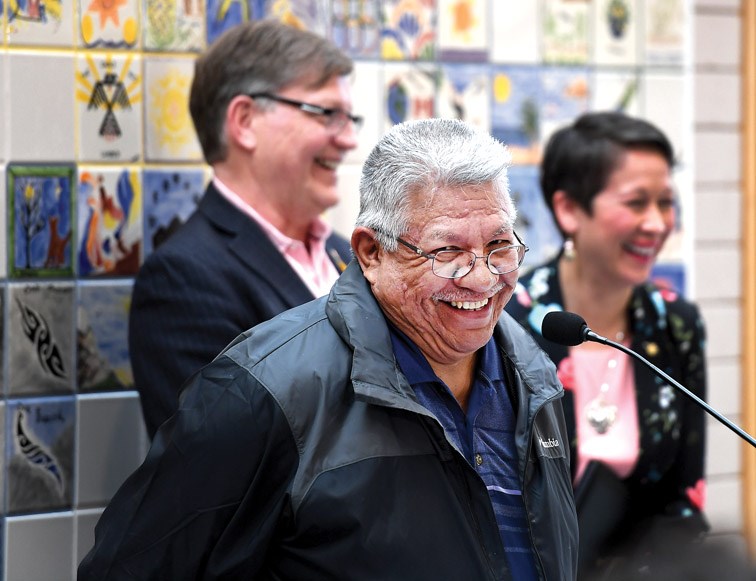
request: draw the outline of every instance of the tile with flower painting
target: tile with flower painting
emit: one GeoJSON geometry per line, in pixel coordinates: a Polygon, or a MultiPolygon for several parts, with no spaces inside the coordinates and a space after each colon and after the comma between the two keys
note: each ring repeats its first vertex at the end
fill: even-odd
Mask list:
{"type": "Polygon", "coordinates": [[[540,106],[541,114],[541,140],[545,143],[554,130],[572,121],[578,116],[587,110],[589,99],[588,69],[581,67],[551,66],[541,68],[541,85],[542,89],[540,106]]]}
{"type": "Polygon", "coordinates": [[[592,27],[593,63],[600,65],[611,65],[632,66],[638,63],[638,27],[640,20],[640,2],[636,0],[596,0],[591,5],[593,26],[592,27]]]}
{"type": "Polygon", "coordinates": [[[382,8],[383,14],[383,27],[381,31],[381,57],[385,60],[413,60],[432,61],[435,57],[436,33],[436,0],[384,0],[382,8]]]}
{"type": "Polygon", "coordinates": [[[689,30],[685,0],[645,0],[644,7],[644,24],[642,38],[642,47],[645,63],[649,65],[683,65],[686,30],[689,30]]]}
{"type": "Polygon", "coordinates": [[[489,0],[437,0],[438,4],[437,12],[438,32],[437,37],[439,56],[442,61],[484,62],[488,59],[489,39],[488,15],[489,11],[489,0]]]}

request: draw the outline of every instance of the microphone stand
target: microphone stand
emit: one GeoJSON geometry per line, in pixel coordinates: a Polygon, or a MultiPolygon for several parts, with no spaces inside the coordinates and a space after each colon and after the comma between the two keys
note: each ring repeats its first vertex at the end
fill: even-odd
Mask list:
{"type": "Polygon", "coordinates": [[[704,401],[649,361],[637,353],[621,344],[615,342],[595,333],[586,326],[583,330],[583,336],[585,340],[592,341],[611,346],[629,355],[645,364],[655,373],[665,381],[683,393],[700,407],[751,445],[756,449],[756,439],[718,412],[704,401]]]}

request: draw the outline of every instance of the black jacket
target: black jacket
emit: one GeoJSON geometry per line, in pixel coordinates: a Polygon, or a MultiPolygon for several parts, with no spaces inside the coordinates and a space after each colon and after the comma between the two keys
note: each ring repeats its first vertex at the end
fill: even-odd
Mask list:
{"type": "MultiPolygon", "coordinates": [[[[182,393],[179,412],[159,430],[145,462],[118,492],[97,525],[95,547],[80,565],[79,580],[153,579],[460,580],[509,579],[506,559],[487,489],[475,471],[447,439],[438,421],[419,403],[395,361],[386,321],[355,261],[333,287],[331,295],[292,310],[239,336],[215,361],[195,376],[182,393]]],[[[577,526],[570,482],[568,448],[560,402],[562,390],[550,361],[519,325],[505,314],[494,332],[517,400],[516,438],[523,495],[541,579],[574,580],[577,556],[577,526]]]]}
{"type": "MultiPolygon", "coordinates": [[[[315,299],[311,292],[257,223],[225,199],[211,183],[196,211],[182,227],[146,259],[135,281],[129,320],[129,350],[135,386],[139,394],[148,434],[152,438],[158,427],[176,411],[179,389],[187,379],[210,361],[240,333],[288,309],[315,299]]],[[[336,252],[343,263],[348,263],[352,256],[348,241],[334,234],[326,241],[329,254],[336,252]]]]}

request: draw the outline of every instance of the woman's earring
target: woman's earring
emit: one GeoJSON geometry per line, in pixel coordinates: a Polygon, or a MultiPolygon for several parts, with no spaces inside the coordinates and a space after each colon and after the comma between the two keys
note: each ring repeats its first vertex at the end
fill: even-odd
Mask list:
{"type": "Polygon", "coordinates": [[[567,237],[564,242],[563,247],[563,255],[566,260],[571,261],[574,259],[576,254],[575,249],[574,241],[571,237],[567,237]]]}

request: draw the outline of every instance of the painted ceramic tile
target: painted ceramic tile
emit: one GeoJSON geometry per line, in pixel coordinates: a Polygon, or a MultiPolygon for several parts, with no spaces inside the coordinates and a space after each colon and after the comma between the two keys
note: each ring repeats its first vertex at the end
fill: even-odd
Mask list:
{"type": "Polygon", "coordinates": [[[6,452],[8,475],[7,483],[8,493],[8,512],[13,514],[70,508],[72,504],[76,400],[72,397],[61,397],[8,401],[8,424],[6,428],[6,452]]]}
{"type": "Polygon", "coordinates": [[[79,115],[79,161],[113,161],[132,162],[141,159],[141,138],[143,90],[141,68],[141,57],[133,55],[117,56],[110,54],[100,55],[89,53],[78,56],[76,80],[76,97],[79,115]]]}
{"type": "Polygon", "coordinates": [[[635,65],[638,60],[638,29],[640,5],[638,0],[594,0],[592,5],[593,25],[593,63],[601,65],[635,65]]]}
{"type": "Polygon", "coordinates": [[[71,161],[75,146],[74,103],[74,73],[75,61],[72,54],[16,52],[8,54],[7,94],[0,100],[7,101],[7,152],[17,160],[46,162],[71,161]]]}
{"type": "Polygon", "coordinates": [[[488,24],[489,0],[438,0],[438,49],[442,60],[476,62],[487,61],[489,41],[489,28],[488,24]]]}
{"type": "Polygon", "coordinates": [[[645,0],[644,43],[646,64],[682,64],[684,51],[684,36],[688,21],[685,6],[685,0],[645,0]]]}
{"type": "Polygon", "coordinates": [[[94,167],[79,167],[78,217],[78,249],[77,256],[78,274],[83,277],[100,275],[121,276],[136,275],[140,263],[142,236],[142,195],[139,171],[132,169],[110,169],[94,167]]]}
{"type": "Polygon", "coordinates": [[[680,295],[685,295],[686,285],[686,273],[684,265],[678,262],[676,263],[667,262],[663,263],[658,263],[653,267],[650,279],[661,287],[680,295]]]}
{"type": "Polygon", "coordinates": [[[355,60],[354,71],[351,77],[352,83],[352,100],[354,113],[364,116],[363,124],[358,137],[358,147],[348,152],[344,163],[353,163],[361,165],[382,135],[384,127],[384,119],[375,113],[383,110],[384,96],[383,67],[382,63],[355,60]]]}
{"type": "Polygon", "coordinates": [[[73,345],[74,323],[73,319],[74,305],[74,284],[57,283],[48,285],[30,284],[10,284],[8,291],[8,348],[9,356],[7,386],[9,395],[43,394],[73,392],[75,374],[74,369],[73,345]]]}
{"type": "Polygon", "coordinates": [[[526,255],[523,265],[523,271],[529,270],[554,256],[560,249],[562,242],[562,238],[543,199],[539,184],[539,171],[537,166],[511,166],[509,173],[510,189],[514,204],[517,209],[517,217],[515,229],[529,249],[526,255]]]}
{"type": "Polygon", "coordinates": [[[538,164],[541,156],[540,133],[540,125],[541,79],[538,68],[521,66],[503,67],[492,69],[491,113],[492,123],[491,134],[508,146],[512,156],[512,164],[517,165],[538,164]]]}
{"type": "MultiPolygon", "coordinates": [[[[3,476],[0,480],[0,498],[5,499],[6,473],[6,456],[5,452],[6,448],[6,404],[4,400],[0,400],[0,472],[3,476]]],[[[3,541],[4,523],[0,518],[0,547],[5,546],[3,541]]],[[[7,512],[4,500],[0,505],[0,515],[4,515],[7,512]]],[[[0,551],[0,571],[2,571],[3,560],[4,551],[0,551]]]]}
{"type": "Polygon", "coordinates": [[[302,29],[311,30],[322,35],[327,34],[330,17],[330,8],[327,0],[207,0],[207,44],[212,43],[221,33],[237,24],[251,20],[259,20],[265,18],[275,18],[302,29]]]}
{"type": "Polygon", "coordinates": [[[60,46],[73,47],[73,0],[7,0],[7,25],[5,29],[9,45],[60,46]]]}
{"type": "Polygon", "coordinates": [[[203,0],[144,0],[144,46],[146,50],[165,51],[197,51],[202,50],[205,44],[204,11],[205,5],[203,0]]]}
{"type": "Polygon", "coordinates": [[[544,67],[541,71],[542,80],[541,129],[541,140],[545,143],[555,129],[572,121],[579,115],[587,110],[589,95],[587,71],[581,67],[544,67]]]}
{"type": "Polygon", "coordinates": [[[129,359],[127,331],[128,327],[128,315],[131,298],[132,282],[118,284],[84,283],[79,288],[77,319],[77,384],[80,391],[94,391],[124,389],[131,389],[133,385],[133,377],[129,359]]]}
{"type": "Polygon", "coordinates": [[[433,60],[435,56],[436,32],[436,0],[383,0],[383,27],[381,31],[381,57],[386,60],[433,60]]]}
{"type": "Polygon", "coordinates": [[[539,35],[534,32],[540,29],[540,22],[538,16],[538,3],[533,1],[527,2],[520,0],[495,0],[491,3],[492,15],[491,20],[492,32],[490,61],[500,63],[535,64],[542,62],[539,42],[539,35]]]}
{"type": "Polygon", "coordinates": [[[143,174],[144,202],[144,254],[145,258],[173,234],[188,218],[196,208],[204,192],[207,179],[204,171],[199,169],[165,168],[166,169],[144,169],[143,174]]]}
{"type": "Polygon", "coordinates": [[[385,95],[385,129],[388,129],[395,124],[414,119],[430,118],[435,116],[435,101],[438,72],[435,67],[400,63],[390,63],[385,65],[384,71],[385,95]]]}
{"type": "Polygon", "coordinates": [[[631,69],[624,71],[615,70],[595,69],[592,75],[590,95],[591,110],[605,110],[620,111],[636,117],[640,114],[641,89],[639,77],[635,69],[631,69]]]}
{"type": "Polygon", "coordinates": [[[442,117],[460,119],[487,132],[490,132],[491,122],[490,91],[490,77],[487,65],[450,64],[443,67],[441,73],[437,107],[437,116],[442,117]]]}
{"type": "Polygon", "coordinates": [[[140,31],[139,24],[139,0],[79,0],[79,29],[81,45],[87,48],[135,48],[139,40],[140,31]]]}
{"type": "MultiPolygon", "coordinates": [[[[6,204],[0,204],[0,278],[4,279],[8,276],[7,263],[8,256],[7,251],[7,233],[6,210],[6,204]]],[[[0,164],[0,188],[4,188],[6,185],[6,179],[5,166],[0,164]]],[[[3,367],[0,364],[0,369],[3,367]]]]}
{"type": "Polygon", "coordinates": [[[588,0],[544,0],[543,7],[543,58],[546,63],[568,63],[581,64],[588,61],[588,49],[589,5],[588,0]]]}
{"type": "Polygon", "coordinates": [[[380,0],[332,0],[330,27],[330,35],[335,44],[345,52],[355,57],[377,57],[379,52],[381,33],[380,0]]]}
{"type": "Polygon", "coordinates": [[[144,95],[145,103],[145,159],[149,161],[202,161],[202,154],[189,113],[188,99],[193,73],[194,60],[185,58],[183,59],[153,58],[145,61],[144,95]]]}
{"type": "Polygon", "coordinates": [[[73,276],[73,235],[74,227],[72,215],[75,186],[73,165],[34,165],[10,164],[7,168],[8,211],[10,228],[9,269],[11,277],[73,276]]]}

